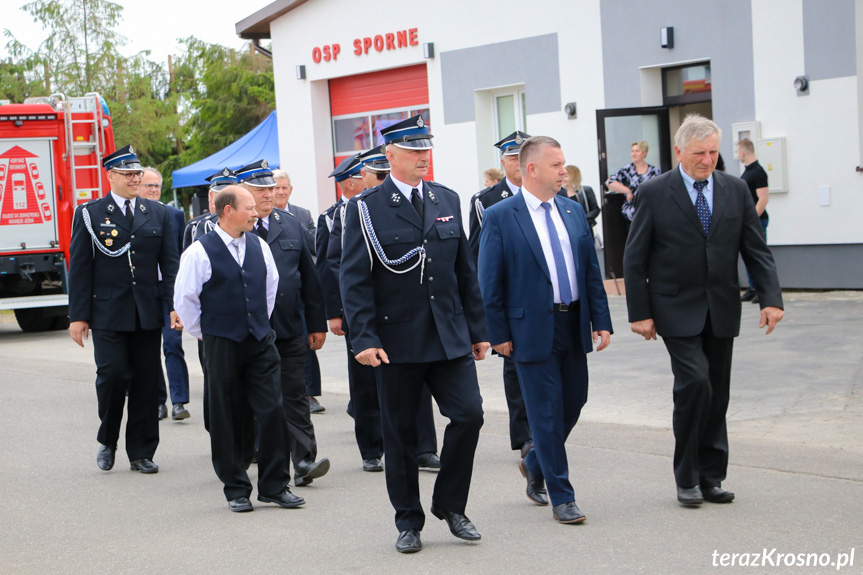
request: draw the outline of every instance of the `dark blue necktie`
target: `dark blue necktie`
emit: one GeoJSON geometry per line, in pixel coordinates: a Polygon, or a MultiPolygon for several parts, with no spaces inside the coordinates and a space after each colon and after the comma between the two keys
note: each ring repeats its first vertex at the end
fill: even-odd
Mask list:
{"type": "Polygon", "coordinates": [[[545,215],[549,237],[556,269],[561,303],[568,304],[573,301],[570,283],[563,252],[556,228],[550,214],[551,205],[547,202],[542,202],[541,205],[545,211],[545,215]]]}
{"type": "Polygon", "coordinates": [[[693,186],[697,193],[695,204],[696,212],[706,234],[709,234],[711,218],[711,214],[709,206],[703,191],[708,183],[705,179],[701,181],[695,181],[693,186]]]}

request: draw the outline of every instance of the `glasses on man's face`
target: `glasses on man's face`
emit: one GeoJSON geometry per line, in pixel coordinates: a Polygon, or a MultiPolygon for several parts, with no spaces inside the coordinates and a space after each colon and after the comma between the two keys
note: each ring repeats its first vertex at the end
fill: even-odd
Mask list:
{"type": "Polygon", "coordinates": [[[113,173],[124,176],[127,181],[142,177],[143,173],[142,171],[132,172],[121,172],[114,170],[113,173]]]}
{"type": "Polygon", "coordinates": [[[151,184],[143,184],[143,187],[146,188],[155,189],[159,189],[161,188],[161,184],[149,183],[151,184]]]}

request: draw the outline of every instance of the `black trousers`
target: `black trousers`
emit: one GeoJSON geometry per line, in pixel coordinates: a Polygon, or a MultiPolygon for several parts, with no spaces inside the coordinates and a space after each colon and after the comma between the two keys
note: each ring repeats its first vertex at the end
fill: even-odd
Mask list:
{"type": "Polygon", "coordinates": [[[673,395],[674,399],[673,426],[675,440],[674,461],[674,474],[678,486],[687,488],[699,485],[703,487],[719,486],[726,476],[728,461],[728,447],[726,417],[729,398],[733,343],[733,338],[717,338],[713,333],[709,316],[701,334],[690,337],[664,337],[663,339],[670,356],[674,380],[673,395]]]}
{"type": "Polygon", "coordinates": [[[305,367],[308,347],[307,338],[299,335],[293,338],[277,339],[275,343],[278,350],[281,362],[280,374],[282,403],[287,430],[287,442],[291,458],[295,466],[298,461],[308,458],[315,460],[317,456],[317,445],[306,393],[305,367]]]}
{"type": "MultiPolygon", "coordinates": [[[[348,358],[349,387],[354,416],[355,437],[362,459],[380,458],[383,454],[383,441],[380,406],[374,368],[360,364],[356,359],[350,344],[350,339],[346,334],[345,339],[348,358]]],[[[430,453],[437,453],[437,442],[431,394],[427,386],[424,386],[417,416],[418,439],[417,444],[417,454],[430,453]]]]}
{"type": "Polygon", "coordinates": [[[479,391],[475,363],[471,354],[458,359],[416,364],[383,364],[375,369],[380,400],[386,464],[385,469],[388,494],[395,511],[395,523],[399,531],[423,528],[425,518],[419,495],[417,460],[418,427],[417,421],[423,390],[426,385],[439,406],[441,413],[450,420],[446,428],[441,455],[441,468],[437,476],[432,500],[437,506],[455,513],[464,513],[469,493],[474,457],[480,430],[483,423],[482,400],[479,391]]]}
{"type": "Polygon", "coordinates": [[[240,342],[204,333],[205,358],[207,362],[209,379],[209,394],[210,434],[212,457],[215,472],[224,485],[224,493],[228,500],[251,495],[252,488],[244,463],[247,447],[246,403],[250,406],[261,427],[258,467],[258,489],[260,494],[271,495],[281,492],[287,484],[284,416],[280,388],[280,358],[274,342],[275,334],[271,332],[260,341],[251,336],[240,342]]]}
{"type": "Polygon", "coordinates": [[[514,360],[509,356],[503,356],[503,372],[504,390],[508,408],[511,449],[520,450],[524,443],[532,440],[532,436],[528,421],[528,416],[514,360]]]}
{"type": "Polygon", "coordinates": [[[149,330],[138,329],[131,332],[122,332],[103,330],[93,330],[94,357],[97,368],[96,390],[98,402],[98,412],[101,422],[97,435],[98,442],[113,448],[117,446],[127,391],[128,395],[128,418],[126,428],[126,450],[130,461],[146,458],[152,459],[159,443],[158,402],[158,375],[161,370],[161,329],[149,330]]]}

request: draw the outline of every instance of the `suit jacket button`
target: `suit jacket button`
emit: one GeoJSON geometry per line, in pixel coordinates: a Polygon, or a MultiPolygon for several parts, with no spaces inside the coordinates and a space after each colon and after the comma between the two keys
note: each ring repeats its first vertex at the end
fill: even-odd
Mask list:
{"type": "Polygon", "coordinates": [[[432,295],[431,297],[430,295],[430,300],[433,301],[434,301],[435,297],[432,295]]]}
{"type": "Polygon", "coordinates": [[[131,236],[131,239],[135,239],[135,235],[133,233],[131,236]]]}
{"type": "Polygon", "coordinates": [[[133,286],[137,284],[136,283],[134,280],[132,283],[133,286]]]}
{"type": "Polygon", "coordinates": [[[393,239],[396,241],[400,240],[399,239],[399,237],[397,236],[393,239]]]}
{"type": "Polygon", "coordinates": [[[135,251],[131,251],[131,254],[134,255],[135,253],[135,251]]]}
{"type": "Polygon", "coordinates": [[[384,316],[384,320],[387,321],[389,320],[389,317],[388,316],[384,316]]]}
{"type": "Polygon", "coordinates": [[[433,277],[429,277],[429,281],[431,282],[435,279],[433,277]]]}
{"type": "Polygon", "coordinates": [[[429,243],[428,242],[428,239],[424,239],[423,242],[425,244],[429,243]]]}
{"type": "Polygon", "coordinates": [[[428,258],[427,261],[427,263],[431,264],[432,263],[432,259],[430,258],[428,258]]]}

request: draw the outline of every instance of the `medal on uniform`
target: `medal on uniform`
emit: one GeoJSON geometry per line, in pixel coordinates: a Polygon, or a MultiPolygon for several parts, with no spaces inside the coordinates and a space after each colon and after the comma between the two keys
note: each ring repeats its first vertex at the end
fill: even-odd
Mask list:
{"type": "Polygon", "coordinates": [[[110,235],[114,237],[116,237],[118,235],[118,231],[115,229],[113,230],[112,230],[110,235]]]}
{"type": "Polygon", "coordinates": [[[113,244],[113,240],[109,238],[105,240],[105,244],[107,247],[111,247],[113,244]]]}

